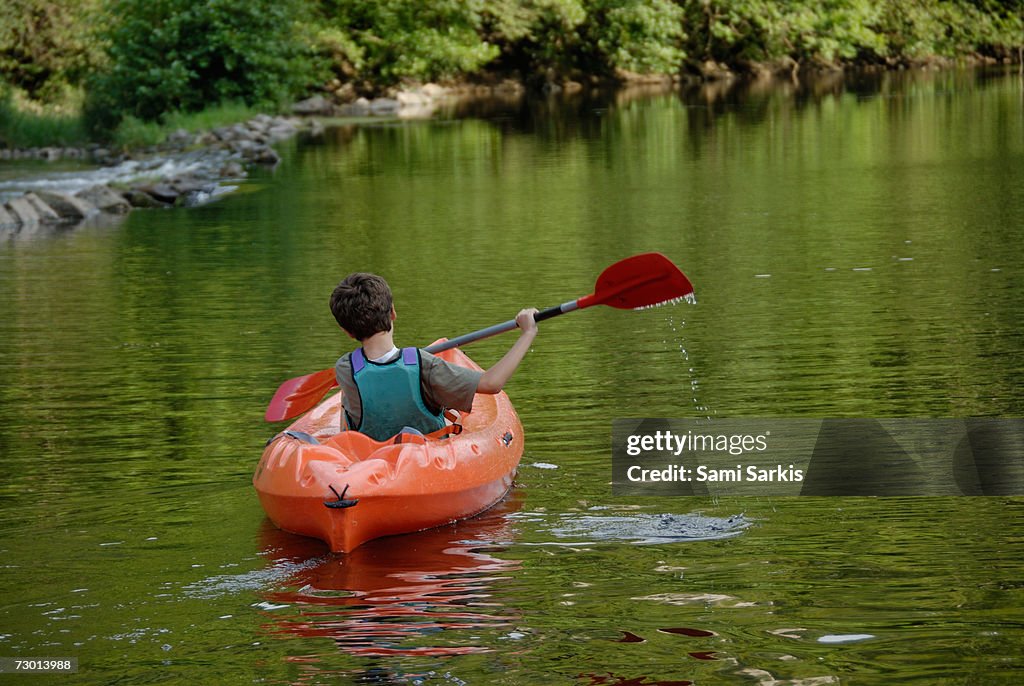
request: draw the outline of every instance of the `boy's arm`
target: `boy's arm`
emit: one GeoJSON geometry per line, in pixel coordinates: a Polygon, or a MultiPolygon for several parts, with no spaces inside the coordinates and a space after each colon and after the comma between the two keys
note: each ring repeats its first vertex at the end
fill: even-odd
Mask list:
{"type": "Polygon", "coordinates": [[[533,307],[519,311],[516,321],[521,333],[518,339],[503,357],[494,365],[485,371],[481,377],[476,392],[487,394],[495,394],[501,391],[528,351],[537,333],[537,326],[534,315],[539,311],[533,307]]]}

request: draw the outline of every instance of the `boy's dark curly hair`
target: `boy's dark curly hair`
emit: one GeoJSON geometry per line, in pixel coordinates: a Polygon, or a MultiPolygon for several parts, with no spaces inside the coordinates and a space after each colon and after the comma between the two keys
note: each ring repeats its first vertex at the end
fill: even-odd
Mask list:
{"type": "Polygon", "coordinates": [[[362,341],[379,332],[391,330],[392,325],[390,314],[393,304],[393,297],[389,286],[383,277],[367,273],[353,273],[340,282],[331,295],[330,304],[331,310],[339,325],[356,339],[362,341]]]}

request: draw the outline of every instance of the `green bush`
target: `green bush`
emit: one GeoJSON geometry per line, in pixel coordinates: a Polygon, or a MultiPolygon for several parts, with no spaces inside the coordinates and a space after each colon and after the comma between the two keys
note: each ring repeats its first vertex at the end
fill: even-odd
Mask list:
{"type": "Polygon", "coordinates": [[[86,109],[87,122],[93,131],[110,132],[124,116],[132,116],[144,122],[156,120],[169,111],[191,112],[227,100],[240,100],[250,105],[282,103],[297,96],[318,76],[308,48],[300,39],[297,27],[304,6],[297,0],[208,0],[200,3],[189,0],[113,0],[109,9],[112,25],[107,35],[109,65],[90,79],[86,109]]]}
{"type": "Polygon", "coordinates": [[[878,3],[867,0],[827,0],[820,2],[805,0],[683,0],[687,20],[692,26],[689,51],[700,59],[710,59],[730,64],[747,61],[767,61],[787,56],[798,60],[831,63],[843,60],[884,55],[887,49],[884,37],[875,30],[882,13],[878,3]]]}
{"type": "Polygon", "coordinates": [[[955,0],[920,2],[913,0],[890,0],[883,5],[881,29],[885,34],[895,56],[913,60],[940,57],[954,58],[975,53],[998,53],[1021,47],[1024,43],[1024,2],[1013,0],[1001,2],[993,0],[955,0]]]}
{"type": "Polygon", "coordinates": [[[429,80],[453,78],[474,72],[497,56],[498,49],[480,37],[481,12],[486,3],[482,0],[327,0],[320,3],[317,39],[321,50],[333,58],[335,70],[340,74],[378,86],[392,85],[402,79],[429,80]]]}
{"type": "Polygon", "coordinates": [[[589,0],[587,4],[586,41],[585,51],[590,53],[593,72],[621,70],[643,74],[669,74],[678,72],[685,54],[681,47],[684,37],[682,8],[670,0],[589,0]]]}
{"type": "Polygon", "coordinates": [[[678,70],[682,57],[682,10],[673,0],[323,0],[319,5],[317,39],[322,52],[329,56],[338,75],[370,86],[388,86],[404,79],[420,81],[466,77],[487,68],[517,72],[529,76],[553,72],[560,77],[594,73],[605,75],[621,70],[644,73],[670,73],[678,70]]]}
{"type": "Polygon", "coordinates": [[[681,47],[684,34],[681,8],[670,0],[554,0],[533,6],[533,11],[516,15],[526,28],[510,32],[502,40],[504,53],[529,76],[553,72],[557,76],[577,78],[589,75],[609,76],[620,70],[638,73],[674,73],[678,71],[684,54],[681,47]]]}
{"type": "Polygon", "coordinates": [[[770,60],[786,56],[802,61],[833,63],[890,59],[911,61],[939,57],[955,58],[979,52],[993,53],[1006,52],[1024,43],[1024,0],[888,0],[884,2],[865,0],[678,0],[683,7],[688,34],[686,49],[694,59],[710,59],[731,64],[746,61],[770,60]]]}
{"type": "Polygon", "coordinates": [[[488,5],[486,29],[490,39],[501,48],[501,64],[504,68],[518,72],[527,78],[541,76],[570,74],[581,69],[581,34],[588,19],[584,0],[543,0],[536,2],[525,2],[521,0],[499,0],[488,5]]]}

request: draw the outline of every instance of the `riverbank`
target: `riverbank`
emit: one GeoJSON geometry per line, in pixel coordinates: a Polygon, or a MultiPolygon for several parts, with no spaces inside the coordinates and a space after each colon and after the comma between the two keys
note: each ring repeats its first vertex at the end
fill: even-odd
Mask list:
{"type": "Polygon", "coordinates": [[[160,208],[201,205],[235,189],[233,183],[245,178],[252,165],[273,166],[281,159],[272,146],[303,131],[315,133],[323,129],[316,120],[261,114],[247,121],[194,133],[183,130],[173,131],[162,144],[134,150],[114,151],[96,144],[81,148],[46,148],[15,151],[5,159],[77,160],[82,159],[98,164],[96,170],[42,178],[24,183],[29,189],[0,205],[0,234],[9,237],[32,235],[48,228],[74,229],[80,223],[99,220],[104,215],[118,216],[137,208],[160,208]]]}
{"type": "MultiPolygon", "coordinates": [[[[447,88],[431,83],[373,99],[359,98],[346,102],[328,92],[294,103],[288,116],[259,114],[244,121],[193,132],[180,128],[170,132],[160,144],[118,149],[98,143],[79,146],[49,146],[0,150],[0,161],[77,161],[98,166],[94,174],[69,174],[26,182],[20,194],[10,194],[0,206],[0,237],[32,236],[46,229],[72,230],[80,225],[114,218],[139,208],[148,209],[202,205],[233,191],[253,166],[275,167],[281,159],[273,146],[298,134],[319,135],[328,120],[349,120],[367,117],[422,118],[433,116],[441,105],[468,97],[490,96],[496,92],[522,97],[524,88],[505,82],[495,88],[480,86],[447,88]],[[88,183],[95,176],[101,183],[88,183]]],[[[13,184],[0,182],[0,200],[4,199],[3,189],[13,184]]]]}
{"type": "MultiPolygon", "coordinates": [[[[116,149],[96,144],[74,147],[47,147],[0,150],[0,160],[35,160],[51,162],[58,166],[74,163],[87,167],[89,171],[46,174],[35,180],[0,181],[0,238],[32,237],[43,231],[65,231],[92,224],[113,221],[136,208],[154,209],[203,205],[232,192],[254,167],[274,167],[281,159],[273,146],[298,134],[317,136],[328,126],[370,119],[427,119],[443,112],[448,116],[481,116],[499,102],[503,108],[516,107],[530,92],[521,82],[508,79],[446,86],[432,83],[389,92],[378,99],[358,98],[340,84],[330,84],[320,93],[295,103],[287,116],[259,114],[238,122],[196,131],[175,128],[158,144],[116,149]]],[[[941,63],[924,63],[912,69],[802,70],[782,61],[739,72],[714,64],[705,65],[706,73],[659,77],[624,74],[612,84],[605,81],[582,83],[568,80],[544,85],[541,95],[553,102],[571,102],[578,98],[593,99],[614,91],[616,102],[670,92],[693,95],[711,105],[732,93],[776,90],[817,95],[835,93],[854,80],[883,78],[886,73],[931,73],[943,71],[941,63]]]]}

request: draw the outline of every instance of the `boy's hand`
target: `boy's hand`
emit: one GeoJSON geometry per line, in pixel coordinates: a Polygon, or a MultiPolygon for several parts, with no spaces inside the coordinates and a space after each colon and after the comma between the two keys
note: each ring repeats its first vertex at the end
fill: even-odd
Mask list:
{"type": "Polygon", "coordinates": [[[535,308],[527,308],[522,310],[517,314],[516,319],[517,325],[523,334],[528,333],[536,333],[537,329],[537,324],[533,316],[539,311],[535,308]]]}

